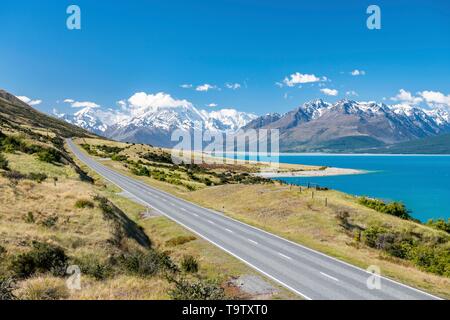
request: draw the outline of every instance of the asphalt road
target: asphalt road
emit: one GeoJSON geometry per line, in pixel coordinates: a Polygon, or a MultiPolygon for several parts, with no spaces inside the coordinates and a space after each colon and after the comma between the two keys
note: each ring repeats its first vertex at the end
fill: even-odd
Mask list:
{"type": "Polygon", "coordinates": [[[380,289],[368,289],[367,282],[369,277],[374,277],[371,273],[316,251],[300,245],[227,217],[220,213],[199,206],[154,188],[135,179],[126,176],[99,163],[88,156],[77,147],[72,141],[68,140],[68,145],[74,154],[84,163],[104,178],[147,205],[237,258],[244,262],[268,277],[307,299],[354,299],[358,300],[379,299],[393,300],[398,299],[439,299],[429,294],[383,277],[379,277],[374,280],[379,280],[380,289]]]}

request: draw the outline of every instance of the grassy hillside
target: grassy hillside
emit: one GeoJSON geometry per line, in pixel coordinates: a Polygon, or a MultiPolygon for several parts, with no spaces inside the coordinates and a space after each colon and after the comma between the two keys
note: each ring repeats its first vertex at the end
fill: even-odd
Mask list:
{"type": "Polygon", "coordinates": [[[47,115],[36,110],[21,101],[13,95],[3,90],[0,90],[0,124],[3,128],[7,127],[13,129],[21,131],[30,130],[35,131],[39,131],[46,134],[48,133],[62,137],[81,137],[96,136],[83,129],[47,115]]]}
{"type": "Polygon", "coordinates": [[[0,107],[0,299],[174,299],[269,298],[296,299],[295,295],[263,278],[241,262],[165,218],[123,196],[119,190],[82,166],[66,151],[63,136],[94,137],[85,131],[46,116],[19,102],[12,96],[2,93],[0,107]],[[242,276],[255,276],[275,290],[269,294],[244,292],[234,281],[242,276]],[[69,287],[66,282],[71,279],[67,273],[69,265],[81,272],[81,289],[69,287]]]}
{"type": "Polygon", "coordinates": [[[104,164],[144,182],[204,206],[223,212],[227,215],[321,251],[364,268],[373,265],[380,266],[383,274],[400,281],[445,297],[450,297],[450,237],[445,228],[434,228],[430,226],[446,226],[445,222],[427,225],[411,220],[402,206],[397,204],[386,205],[380,202],[369,199],[363,199],[332,190],[310,189],[262,180],[249,182],[249,180],[240,181],[235,177],[240,174],[238,168],[201,166],[194,171],[190,168],[175,167],[169,163],[161,163],[162,159],[170,159],[170,155],[164,155],[164,151],[147,146],[92,139],[80,139],[76,141],[96,157],[104,164]],[[147,152],[158,152],[159,156],[148,162],[147,152]],[[231,178],[226,181],[214,180],[217,175],[224,175],[231,178]],[[182,184],[173,182],[174,174],[178,173],[182,184]],[[204,177],[210,177],[213,185],[205,183],[204,177]],[[185,187],[187,183],[194,184],[194,188],[185,187]],[[166,174],[161,176],[162,165],[166,174]],[[110,150],[109,154],[100,150],[110,150]]]}

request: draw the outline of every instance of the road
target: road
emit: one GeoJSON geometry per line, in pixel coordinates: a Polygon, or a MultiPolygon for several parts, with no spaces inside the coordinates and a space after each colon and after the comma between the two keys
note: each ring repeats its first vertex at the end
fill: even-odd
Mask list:
{"type": "Polygon", "coordinates": [[[358,300],[381,299],[393,300],[400,299],[410,299],[421,300],[438,298],[424,292],[383,277],[376,277],[380,284],[380,289],[368,289],[367,282],[369,277],[375,277],[365,270],[359,268],[298,244],[225,216],[220,213],[199,206],[152,187],[142,182],[119,173],[97,162],[83,152],[69,139],[67,143],[72,152],[85,164],[104,178],[147,205],[252,267],[261,273],[296,293],[306,299],[320,300],[327,299],[345,299],[358,300]]]}

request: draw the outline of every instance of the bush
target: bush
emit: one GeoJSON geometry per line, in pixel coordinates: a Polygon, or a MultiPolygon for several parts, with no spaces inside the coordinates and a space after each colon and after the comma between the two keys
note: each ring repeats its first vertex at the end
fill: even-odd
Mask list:
{"type": "Polygon", "coordinates": [[[188,255],[189,256],[184,256],[181,263],[181,269],[185,272],[190,273],[194,273],[198,272],[199,266],[199,265],[196,259],[192,256],[188,255]]]}
{"type": "Polygon", "coordinates": [[[129,158],[125,155],[121,155],[116,154],[112,155],[111,159],[114,161],[125,161],[129,158]]]}
{"type": "Polygon", "coordinates": [[[92,201],[85,199],[80,199],[76,201],[75,206],[77,208],[94,208],[94,203],[92,201]]]}
{"type": "Polygon", "coordinates": [[[179,280],[171,279],[169,280],[175,283],[175,287],[169,291],[169,295],[172,299],[177,300],[222,300],[226,298],[223,288],[222,288],[216,283],[212,281],[204,281],[200,280],[192,283],[184,279],[179,280]]]}
{"type": "Polygon", "coordinates": [[[0,300],[15,300],[16,298],[13,292],[16,289],[16,285],[14,279],[9,277],[8,278],[4,278],[0,277],[0,300]]]}
{"type": "Polygon", "coordinates": [[[5,170],[9,170],[8,165],[9,164],[6,158],[0,153],[0,169],[5,170]]]}
{"type": "Polygon", "coordinates": [[[166,241],[166,245],[171,246],[175,246],[184,244],[191,241],[196,240],[196,237],[194,236],[177,236],[166,241]]]}
{"type": "Polygon", "coordinates": [[[163,253],[160,253],[154,250],[149,250],[144,252],[139,250],[135,250],[124,254],[119,258],[119,262],[125,270],[133,274],[144,277],[147,276],[152,276],[164,271],[174,272],[178,271],[175,265],[171,260],[170,257],[163,253]]]}
{"type": "Polygon", "coordinates": [[[38,242],[34,242],[33,247],[29,252],[20,254],[18,256],[14,257],[11,263],[11,269],[18,278],[26,278],[38,272],[43,272],[41,273],[50,272],[57,277],[65,274],[68,258],[62,248],[50,244],[38,242]]]}
{"type": "Polygon", "coordinates": [[[16,183],[20,180],[22,180],[26,178],[26,175],[23,174],[17,171],[7,171],[2,173],[2,176],[16,183]]]}
{"type": "Polygon", "coordinates": [[[113,270],[111,265],[107,263],[102,263],[94,256],[89,255],[76,260],[75,264],[79,266],[81,271],[83,275],[87,275],[92,277],[98,280],[103,280],[107,278],[112,275],[113,270]]]}
{"type": "Polygon", "coordinates": [[[39,183],[41,183],[47,179],[49,177],[44,173],[31,173],[27,175],[28,179],[35,181],[39,183]]]}
{"type": "Polygon", "coordinates": [[[42,226],[43,226],[47,228],[52,228],[56,226],[58,220],[58,216],[54,215],[53,215],[46,218],[40,222],[42,226]]]}
{"type": "Polygon", "coordinates": [[[7,252],[5,248],[4,247],[0,245],[0,257],[6,253],[7,252]]]}
{"type": "Polygon", "coordinates": [[[62,279],[50,277],[39,277],[28,280],[22,284],[22,288],[19,289],[17,293],[19,298],[25,300],[57,300],[66,299],[70,296],[64,280],[62,279]]]}
{"type": "Polygon", "coordinates": [[[442,219],[433,220],[433,219],[428,220],[426,224],[427,225],[436,229],[444,231],[448,233],[450,233],[450,218],[446,221],[442,219]]]}
{"type": "Polygon", "coordinates": [[[61,156],[59,152],[55,149],[43,149],[37,153],[38,160],[49,163],[57,163],[61,161],[61,156]]]}
{"type": "Polygon", "coordinates": [[[434,247],[430,245],[421,245],[412,249],[409,254],[409,258],[416,265],[420,268],[426,271],[445,276],[450,277],[450,249],[443,247],[434,247]]]}
{"type": "Polygon", "coordinates": [[[375,199],[371,199],[364,197],[362,197],[357,201],[361,204],[365,206],[375,210],[379,212],[388,214],[404,219],[409,220],[413,220],[409,213],[404,204],[397,202],[392,202],[388,204],[382,201],[375,199]]]}
{"type": "Polygon", "coordinates": [[[24,219],[26,223],[35,223],[35,219],[33,213],[29,211],[25,217],[24,219]]]}

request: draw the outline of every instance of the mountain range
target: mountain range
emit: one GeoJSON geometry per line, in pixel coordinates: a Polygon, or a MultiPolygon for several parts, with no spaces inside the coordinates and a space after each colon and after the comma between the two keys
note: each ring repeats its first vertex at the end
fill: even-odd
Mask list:
{"type": "Polygon", "coordinates": [[[333,104],[325,102],[319,99],[307,103],[283,115],[275,114],[266,115],[256,119],[247,124],[243,129],[280,129],[280,147],[281,151],[314,152],[365,152],[397,144],[441,135],[450,132],[450,112],[444,108],[426,109],[403,104],[391,105],[372,102],[359,102],[351,100],[341,100],[333,104]]]}
{"type": "Polygon", "coordinates": [[[450,112],[443,108],[426,109],[403,104],[390,105],[372,102],[359,102],[347,99],[332,103],[318,99],[306,103],[285,114],[273,113],[258,117],[253,114],[242,112],[232,109],[223,109],[209,112],[204,110],[199,110],[189,103],[172,107],[159,107],[149,106],[130,112],[106,110],[90,107],[84,108],[72,115],[56,114],[59,118],[97,134],[116,140],[150,144],[169,148],[176,143],[170,140],[172,131],[179,129],[190,131],[206,129],[218,132],[234,133],[241,129],[280,129],[280,150],[286,152],[371,152],[395,150],[395,145],[401,144],[403,150],[415,150],[405,146],[411,141],[422,140],[427,146],[427,139],[450,132],[450,112]]]}

